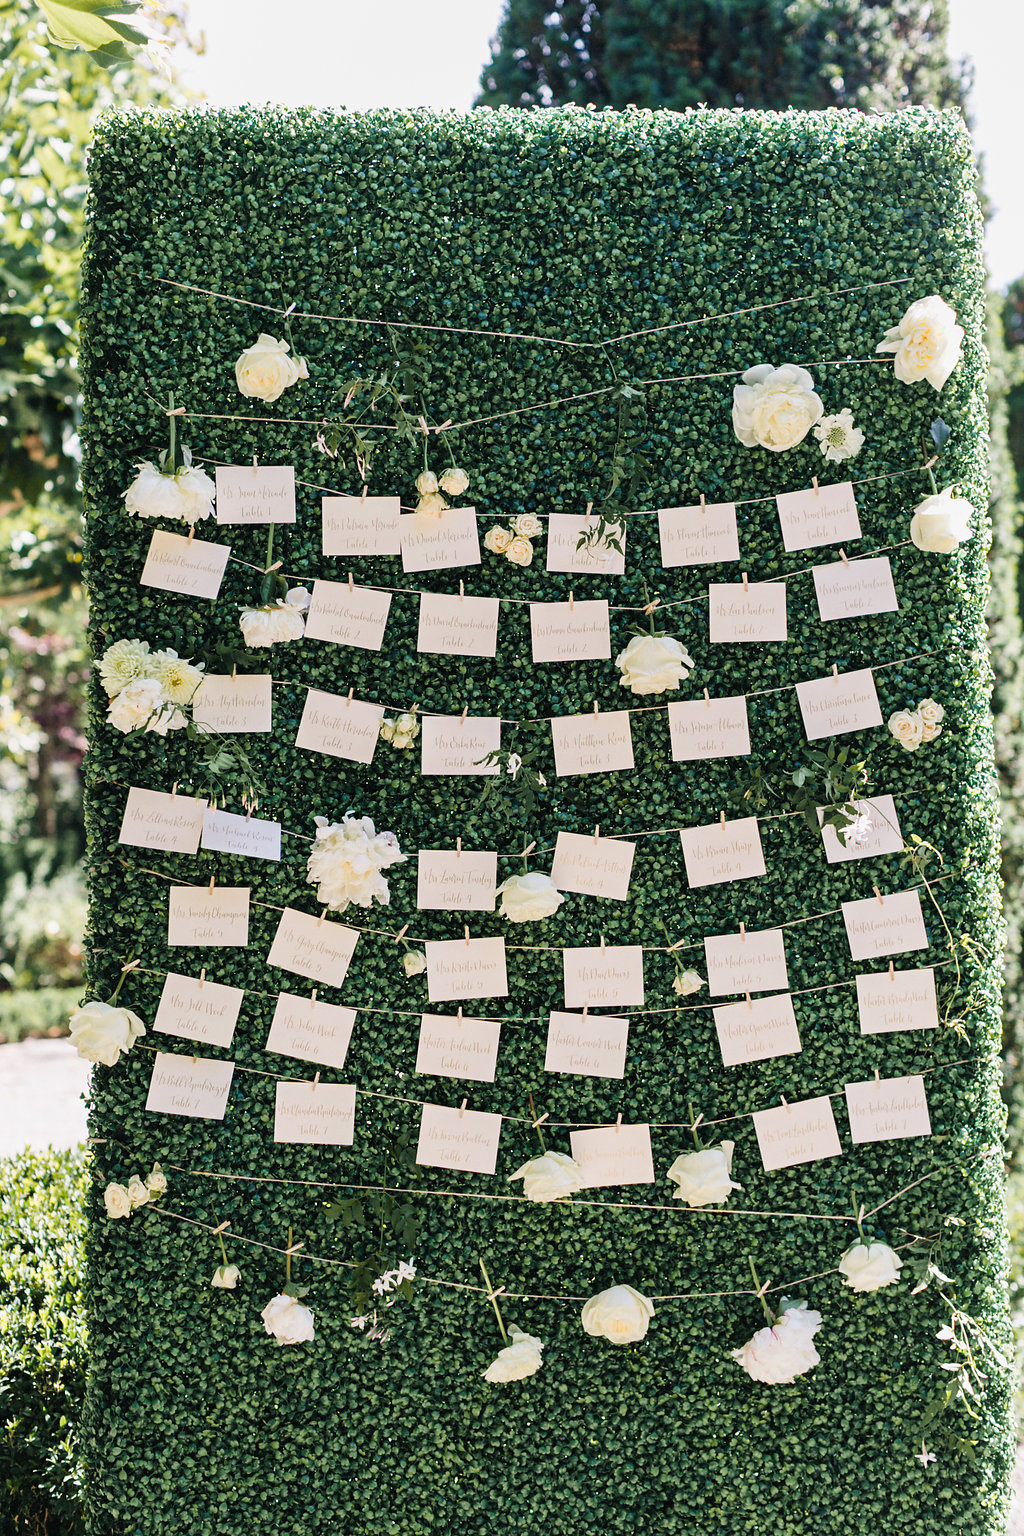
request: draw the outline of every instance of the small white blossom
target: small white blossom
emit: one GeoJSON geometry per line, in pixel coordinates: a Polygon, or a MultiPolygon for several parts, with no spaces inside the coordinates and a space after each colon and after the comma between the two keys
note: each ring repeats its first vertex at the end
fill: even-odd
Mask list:
{"type": "Polygon", "coordinates": [[[829,461],[838,462],[854,457],[859,453],[865,440],[863,432],[855,426],[851,410],[843,409],[837,414],[824,417],[814,426],[813,433],[818,441],[822,455],[829,461]]]}

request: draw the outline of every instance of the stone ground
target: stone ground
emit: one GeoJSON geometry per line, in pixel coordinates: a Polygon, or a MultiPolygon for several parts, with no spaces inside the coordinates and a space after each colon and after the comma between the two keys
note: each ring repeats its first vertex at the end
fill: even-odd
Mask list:
{"type": "MultiPolygon", "coordinates": [[[[0,1157],[16,1154],[28,1147],[41,1149],[50,1146],[61,1149],[77,1146],[86,1136],[86,1113],[83,1096],[88,1087],[90,1067],[79,1059],[69,1039],[29,1040],[0,1046],[0,1157]]],[[[1024,1536],[1024,1449],[1022,1445],[1014,1474],[1014,1497],[1006,1536],[1024,1536]]]]}

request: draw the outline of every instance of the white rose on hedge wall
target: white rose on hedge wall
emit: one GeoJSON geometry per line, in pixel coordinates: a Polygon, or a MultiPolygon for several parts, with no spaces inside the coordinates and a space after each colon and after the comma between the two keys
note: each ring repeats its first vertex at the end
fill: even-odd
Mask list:
{"type": "Polygon", "coordinates": [[[734,1142],[724,1141],[717,1147],[681,1154],[668,1170],[667,1177],[679,1186],[672,1198],[685,1200],[690,1209],[727,1201],[731,1192],[742,1187],[731,1180],[731,1172],[734,1142]]]}
{"type": "Polygon", "coordinates": [[[286,389],[298,381],[310,377],[305,360],[291,357],[289,344],[262,332],[256,342],[242,352],[235,364],[235,373],[238,389],[245,396],[271,402],[276,401],[286,389]]]}
{"type": "Polygon", "coordinates": [[[113,1181],[106,1188],[104,1194],[104,1202],[107,1216],[112,1219],[128,1218],[132,1210],[132,1205],[127,1187],[113,1181]]]}
{"type": "Polygon", "coordinates": [[[787,450],[799,444],[824,413],[823,403],[815,391],[813,378],[807,370],[790,363],[776,369],[766,364],[748,369],[742,376],[743,382],[734,387],[732,419],[735,435],[745,447],[760,446],[774,452],[787,450]]]}
{"type": "Polygon", "coordinates": [[[211,516],[214,510],[215,482],[202,470],[189,464],[181,466],[174,474],[164,473],[153,463],[146,461],[138,465],[137,477],[123,494],[126,510],[131,515],[183,519],[192,525],[211,516]]]}
{"type": "Polygon", "coordinates": [[[286,643],[301,639],[304,634],[304,620],[300,607],[286,601],[242,610],[239,622],[246,645],[252,648],[268,647],[278,643],[286,643]]]}
{"type": "Polygon", "coordinates": [[[167,707],[170,702],[160,682],[154,678],[141,678],[129,684],[110,700],[107,711],[108,722],[116,729],[126,734],[142,728],[161,736],[186,724],[186,717],[180,709],[167,707]]]}
{"type": "Polygon", "coordinates": [[[155,1199],[167,1191],[168,1181],[159,1163],[155,1163],[151,1172],[146,1178],[145,1183],[151,1199],[155,1199]]]}
{"type": "Polygon", "coordinates": [[[807,1308],[807,1302],[794,1303],[783,1297],[781,1305],[782,1314],[774,1326],[762,1328],[741,1348],[731,1351],[733,1357],[754,1380],[770,1384],[788,1384],[817,1365],[821,1361],[812,1341],[822,1322],[821,1314],[807,1308]]]}
{"type": "Polygon", "coordinates": [[[110,1067],[114,1066],[122,1054],[130,1050],[135,1041],[147,1033],[142,1020],[129,1009],[94,1000],[74,1010],[69,1021],[70,1036],[78,1054],[82,1059],[110,1067]]]}
{"type": "Polygon", "coordinates": [[[926,699],[919,702],[917,712],[923,722],[923,730],[922,741],[928,742],[934,739],[941,733],[942,728],[941,723],[944,718],[945,712],[942,705],[931,699],[926,699]]]}
{"type": "Polygon", "coordinates": [[[137,1174],[130,1177],[127,1191],[130,1203],[133,1209],[141,1206],[147,1203],[149,1199],[149,1192],[145,1184],[137,1174]]]}
{"type": "Polygon", "coordinates": [[[523,1379],[533,1375],[541,1368],[543,1343],[540,1339],[526,1333],[513,1324],[507,1329],[512,1342],[502,1349],[484,1373],[484,1379],[491,1383],[504,1383],[523,1379]]]}
{"type": "Polygon", "coordinates": [[[450,496],[458,496],[464,494],[468,488],[470,483],[468,474],[461,468],[453,466],[442,473],[439,482],[441,490],[450,496]]]}
{"type": "Polygon", "coordinates": [[[654,1314],[653,1302],[629,1285],[616,1285],[590,1298],[582,1308],[581,1319],[584,1330],[592,1336],[603,1337],[616,1344],[627,1344],[640,1341],[647,1333],[650,1319],[654,1314]]]}
{"type": "Polygon", "coordinates": [[[420,496],[415,511],[417,515],[426,520],[440,520],[448,509],[448,504],[443,496],[435,492],[420,496]]]}
{"type": "Polygon", "coordinates": [[[849,1288],[857,1292],[873,1292],[899,1281],[899,1272],[904,1262],[893,1249],[881,1242],[866,1243],[858,1241],[845,1252],[838,1267],[849,1288]]]}
{"type": "Polygon", "coordinates": [[[419,496],[435,495],[439,489],[438,477],[430,470],[424,470],[418,476],[415,483],[416,489],[419,496]]]}
{"type": "Polygon", "coordinates": [[[620,685],[628,688],[635,694],[659,694],[669,689],[678,688],[682,679],[688,676],[695,663],[678,640],[671,636],[633,635],[626,647],[616,658],[616,664],[622,673],[620,685]]]}
{"type": "Polygon", "coordinates": [[[917,711],[897,711],[888,719],[888,729],[906,751],[916,751],[923,741],[924,722],[917,711]]]}
{"type": "Polygon", "coordinates": [[[528,566],[532,563],[534,551],[532,541],[518,534],[512,538],[505,551],[506,558],[515,565],[522,567],[528,566]]]}
{"type": "Polygon", "coordinates": [[[235,1289],[240,1276],[240,1269],[235,1265],[220,1265],[215,1271],[210,1283],[212,1288],[235,1289]]]}
{"type": "Polygon", "coordinates": [[[571,1156],[554,1151],[547,1151],[540,1156],[527,1162],[510,1177],[508,1181],[523,1179],[525,1199],[533,1203],[548,1203],[565,1198],[583,1189],[585,1184],[582,1168],[571,1156]]]}
{"type": "Polygon", "coordinates": [[[541,535],[543,531],[543,524],[537,516],[530,514],[522,514],[514,519],[512,523],[512,533],[531,540],[541,535]]]}
{"type": "Polygon", "coordinates": [[[426,971],[427,965],[425,952],[416,950],[407,950],[402,957],[402,964],[405,975],[411,978],[426,971]]]}
{"type": "Polygon", "coordinates": [[[273,1336],[279,1346],[299,1344],[310,1341],[314,1338],[314,1315],[311,1310],[295,1298],[284,1294],[280,1294],[271,1299],[260,1314],[267,1334],[273,1336]]]}
{"type": "Polygon", "coordinates": [[[510,877],[497,888],[496,894],[502,897],[499,914],[513,922],[521,922],[542,920],[552,915],[565,899],[552,883],[550,875],[540,872],[530,872],[510,877]]]}
{"type": "Polygon", "coordinates": [[[976,509],[966,499],[954,497],[949,487],[941,492],[928,497],[917,506],[911,519],[910,534],[915,547],[925,552],[947,554],[954,552],[964,542],[972,536],[971,519],[976,509]]]}
{"type": "Polygon", "coordinates": [[[941,390],[960,358],[964,331],[956,322],[955,312],[940,296],[932,295],[911,304],[896,327],[890,328],[882,342],[876,348],[876,353],[894,353],[894,373],[901,382],[912,384],[922,380],[941,390]]]}
{"type": "Polygon", "coordinates": [[[486,534],[483,541],[485,548],[490,552],[498,554],[505,554],[513,541],[513,532],[500,525],[494,525],[486,534]]]}
{"type": "Polygon", "coordinates": [[[686,996],[694,994],[704,986],[704,979],[695,970],[687,970],[676,974],[672,982],[673,989],[679,996],[686,996]]]}

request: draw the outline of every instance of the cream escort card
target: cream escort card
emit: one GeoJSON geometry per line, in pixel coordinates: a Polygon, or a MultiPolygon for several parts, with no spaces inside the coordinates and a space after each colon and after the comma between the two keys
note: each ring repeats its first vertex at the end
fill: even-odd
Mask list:
{"type": "Polygon", "coordinates": [[[930,968],[904,971],[886,971],[857,975],[856,982],[860,1029],[862,1034],[881,1034],[939,1027],[934,972],[930,968]]]}
{"type": "Polygon", "coordinates": [[[473,998],[500,998],[508,995],[505,949],[505,941],[501,936],[465,940],[427,941],[425,947],[427,966],[428,1000],[434,1002],[473,998]]]}
{"type": "Polygon", "coordinates": [[[842,1151],[831,1101],[827,1095],[754,1113],[752,1118],[765,1171],[773,1171],[841,1155],[842,1151]]]}
{"type": "Polygon", "coordinates": [[[325,556],[345,557],[366,556],[393,557],[401,554],[400,517],[400,497],[367,497],[363,499],[356,497],[322,497],[322,551],[325,556]]]}
{"type": "Polygon", "coordinates": [[[747,817],[732,821],[716,822],[708,826],[682,829],[680,833],[688,883],[691,888],[762,876],[766,873],[757,817],[747,817]]]}
{"type": "Polygon", "coordinates": [[[311,599],[305,622],[305,638],[374,651],[381,650],[391,604],[391,594],[368,587],[350,586],[343,582],[316,580],[313,584],[311,599]]]}
{"type": "Polygon", "coordinates": [[[580,538],[585,532],[596,531],[598,519],[592,517],[589,521],[584,515],[551,513],[548,520],[548,541],[546,565],[547,572],[582,573],[621,575],[625,572],[626,527],[618,524],[618,541],[622,547],[622,554],[603,542],[596,545],[588,543],[578,548],[580,538]]]}
{"type": "Polygon", "coordinates": [[[550,1015],[544,1067],[545,1072],[620,1079],[624,1074],[629,1025],[628,1019],[609,1016],[552,1011],[550,1015]]]}
{"type": "Polygon", "coordinates": [[[724,503],[660,509],[658,513],[661,560],[663,568],[732,562],[740,560],[735,503],[724,503]]]}
{"type": "Polygon", "coordinates": [[[571,1155],[582,1169],[584,1188],[596,1188],[632,1184],[654,1184],[655,1178],[649,1124],[620,1124],[570,1132],[571,1155]]]}
{"type": "Polygon", "coordinates": [[[425,518],[416,514],[402,515],[400,519],[401,552],[404,572],[409,573],[443,568],[481,565],[481,560],[475,507],[448,508],[441,518],[425,518]]]}
{"type": "Polygon", "coordinates": [[[820,679],[796,684],[796,692],[808,741],[882,725],[882,718],[873,673],[869,668],[843,674],[836,673],[820,679]]]}
{"type": "Polygon", "coordinates": [[[543,663],[597,659],[609,660],[611,656],[609,609],[607,600],[574,601],[570,602],[530,603],[532,658],[535,663],[543,663]]]}
{"type": "Polygon", "coordinates": [[[845,482],[814,487],[801,491],[777,494],[776,498],[785,551],[797,551],[836,543],[853,542],[862,536],[852,483],[845,482]]]}
{"type": "Polygon", "coordinates": [[[636,844],[618,839],[558,831],[551,873],[551,881],[559,891],[590,895],[620,901],[627,899],[636,844]]]}
{"type": "Polygon", "coordinates": [[[245,947],[248,943],[249,904],[250,898],[249,887],[174,887],[170,888],[168,904],[168,946],[208,946],[245,947]]]}
{"type": "Polygon", "coordinates": [[[669,702],[667,711],[670,732],[673,761],[692,761],[708,758],[749,755],[751,750],[746,699],[743,695],[709,700],[669,702]]]}
{"type": "Polygon", "coordinates": [[[296,522],[295,475],[293,466],[261,466],[217,466],[216,471],[216,522],[221,525],[232,524],[260,525],[273,524],[290,524],[296,522]]]}
{"type": "Polygon", "coordinates": [[[562,951],[565,1007],[642,1006],[644,1002],[643,950],[641,946],[619,946],[566,948],[562,951]]]}
{"type": "Polygon", "coordinates": [[[222,734],[268,732],[272,730],[272,677],[268,674],[230,676],[226,674],[205,674],[193,697],[193,719],[197,725],[204,725],[222,734]]]}
{"type": "Polygon", "coordinates": [[[299,748],[367,764],[372,760],[379,736],[380,723],[385,712],[382,706],[310,688],[307,692],[295,745],[299,748]]]}
{"type": "Polygon", "coordinates": [[[420,1166],[440,1167],[491,1175],[495,1173],[502,1118],[500,1114],[458,1109],[439,1105],[423,1104],[416,1159],[420,1166]]]}
{"type": "Polygon", "coordinates": [[[451,595],[425,592],[420,594],[417,652],[431,654],[448,654],[492,658],[496,655],[500,603],[497,598],[451,595]]]}
{"type": "Polygon", "coordinates": [[[141,585],[211,600],[217,598],[230,552],[230,546],[211,543],[156,529],[153,533],[140,581],[141,585]]]}
{"type": "Polygon", "coordinates": [[[929,944],[918,892],[914,890],[842,903],[842,911],[853,960],[857,960],[927,949],[929,944]]]}
{"type": "Polygon", "coordinates": [[[175,1054],[157,1053],[144,1109],[151,1112],[220,1120],[224,1117],[234,1069],[234,1062],[208,1059],[200,1060],[175,1054]]]}
{"type": "Polygon", "coordinates": [[[709,639],[711,643],[740,643],[786,641],[787,637],[787,598],[785,581],[711,585],[709,589],[709,639]]]}
{"type": "Polygon", "coordinates": [[[354,1009],[320,1001],[315,998],[282,992],[278,996],[265,1048],[269,1052],[310,1063],[341,1070],[344,1066],[357,1014],[354,1009]]]}
{"type": "Polygon", "coordinates": [[[206,800],[130,787],[118,839],[124,845],[193,855],[197,853],[202,832],[206,800]]]}
{"type": "Polygon", "coordinates": [[[276,1086],[274,1137],[275,1143],[305,1143],[347,1147],[354,1142],[356,1087],[351,1084],[331,1084],[279,1081],[276,1086]]]}
{"type": "Polygon", "coordinates": [[[214,982],[204,978],[194,978],[170,972],[165,979],[153,1026],[155,1031],[223,1048],[231,1045],[244,993],[242,989],[214,982]]]}
{"type": "Polygon", "coordinates": [[[423,910],[463,910],[494,911],[496,899],[497,873],[497,853],[489,851],[445,850],[424,850],[419,851],[417,878],[417,908],[423,910]]]}
{"type": "Polygon", "coordinates": [[[888,557],[853,560],[814,568],[813,574],[820,619],[824,622],[897,611],[899,607],[888,557]]]}
{"type": "Polygon", "coordinates": [[[554,718],[551,722],[556,774],[561,777],[603,772],[633,770],[634,761],[628,710],[554,718]]]}
{"type": "Polygon", "coordinates": [[[282,830],[280,823],[235,814],[210,807],[204,813],[201,847],[207,850],[224,852],[235,855],[279,861],[281,857],[282,830]]]}
{"type": "Polygon", "coordinates": [[[463,717],[424,714],[421,720],[421,775],[490,776],[500,773],[500,765],[495,761],[488,763],[484,761],[492,752],[500,751],[501,722],[499,717],[463,717]]]}
{"type": "Polygon", "coordinates": [[[802,1050],[791,995],[784,993],[776,996],[746,1000],[713,1008],[714,1020],[724,1066],[730,1066],[798,1053],[802,1050]]]}
{"type": "Polygon", "coordinates": [[[705,937],[704,943],[709,995],[716,996],[747,992],[761,992],[789,988],[789,982],[783,934],[781,928],[705,937]]]}
{"type": "Polygon", "coordinates": [[[858,832],[856,842],[848,848],[835,827],[823,824],[825,808],[819,806],[818,815],[827,862],[833,864],[864,858],[880,856],[902,851],[904,844],[893,797],[885,795],[859,799],[855,803],[866,816],[865,824],[858,832]]]}
{"type": "Polygon", "coordinates": [[[932,1135],[932,1130],[923,1076],[912,1075],[887,1079],[871,1080],[847,1084],[845,1092],[852,1139],[854,1145],[932,1135]]]}
{"type": "Polygon", "coordinates": [[[344,981],[359,937],[359,932],[342,924],[286,908],[281,917],[266,963],[328,985],[340,987],[344,981]]]}
{"type": "Polygon", "coordinates": [[[452,1078],[489,1082],[494,1082],[501,1027],[498,1021],[473,1018],[422,1015],[415,1068],[416,1073],[452,1078]]]}

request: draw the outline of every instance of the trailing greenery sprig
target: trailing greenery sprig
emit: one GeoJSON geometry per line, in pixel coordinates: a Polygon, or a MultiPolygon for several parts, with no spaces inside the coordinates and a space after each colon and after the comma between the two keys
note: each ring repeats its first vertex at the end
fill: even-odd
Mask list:
{"type": "Polygon", "coordinates": [[[611,398],[617,404],[615,440],[612,453],[608,487],[603,499],[587,510],[593,512],[577,541],[577,549],[610,549],[620,554],[624,552],[625,517],[631,509],[635,494],[649,467],[649,461],[643,451],[647,436],[634,425],[635,402],[645,400],[643,390],[621,378],[616,381],[611,398]]]}

